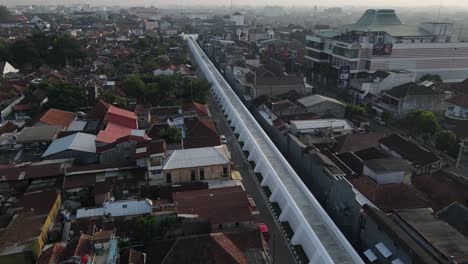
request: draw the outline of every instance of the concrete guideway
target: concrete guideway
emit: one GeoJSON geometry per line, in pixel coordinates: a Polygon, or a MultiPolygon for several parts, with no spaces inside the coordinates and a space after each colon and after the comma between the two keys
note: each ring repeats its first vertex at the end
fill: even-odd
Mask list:
{"type": "Polygon", "coordinates": [[[282,223],[287,222],[293,233],[290,238],[291,245],[300,245],[309,259],[309,263],[364,263],[355,250],[330,218],[293,169],[240,100],[235,93],[196,42],[193,36],[186,36],[185,38],[189,46],[191,54],[207,79],[213,84],[212,90],[220,105],[234,129],[235,133],[239,135],[239,141],[243,142],[243,150],[249,153],[248,159],[255,163],[254,171],[262,176],[261,185],[268,188],[271,192],[268,202],[278,204],[280,211],[278,219],[282,223]]]}

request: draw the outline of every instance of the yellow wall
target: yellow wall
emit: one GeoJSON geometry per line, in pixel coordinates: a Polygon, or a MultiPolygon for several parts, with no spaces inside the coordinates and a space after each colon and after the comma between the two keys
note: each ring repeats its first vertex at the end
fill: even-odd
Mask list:
{"type": "Polygon", "coordinates": [[[41,233],[39,235],[37,239],[37,241],[33,242],[33,243],[37,244],[32,246],[34,254],[36,258],[39,257],[46,242],[48,237],[48,232],[50,228],[58,214],[61,206],[61,197],[59,193],[57,197],[57,198],[43,225],[41,229],[41,233]]]}

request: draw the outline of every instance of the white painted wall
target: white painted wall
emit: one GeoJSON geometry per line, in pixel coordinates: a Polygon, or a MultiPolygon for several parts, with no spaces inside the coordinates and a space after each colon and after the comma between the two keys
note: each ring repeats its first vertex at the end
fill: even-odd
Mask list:
{"type": "Polygon", "coordinates": [[[403,182],[405,175],[405,171],[400,171],[381,173],[376,173],[366,166],[364,166],[363,174],[368,176],[378,183],[378,184],[382,184],[399,183],[403,182]]]}

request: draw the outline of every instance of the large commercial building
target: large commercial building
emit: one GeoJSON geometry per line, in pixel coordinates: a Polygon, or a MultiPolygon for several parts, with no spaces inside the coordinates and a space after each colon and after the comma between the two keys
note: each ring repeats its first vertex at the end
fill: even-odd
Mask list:
{"type": "Polygon", "coordinates": [[[362,78],[368,78],[368,74],[372,74],[379,70],[388,71],[403,70],[414,72],[416,79],[427,73],[440,75],[445,82],[458,82],[468,78],[468,43],[459,41],[453,33],[453,24],[444,22],[424,22],[417,25],[407,25],[401,22],[394,10],[371,10],[366,11],[356,23],[339,27],[334,29],[319,30],[306,38],[307,57],[310,68],[310,76],[315,83],[326,84],[323,76],[328,75],[327,81],[337,81],[345,86],[349,83],[348,75],[351,79],[362,78]]]}

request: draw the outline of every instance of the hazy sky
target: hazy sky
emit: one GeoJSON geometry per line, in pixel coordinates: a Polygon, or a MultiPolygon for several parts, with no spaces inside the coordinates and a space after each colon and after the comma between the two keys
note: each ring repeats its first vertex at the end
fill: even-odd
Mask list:
{"type": "MultiPolygon", "coordinates": [[[[468,0],[415,0],[411,1],[407,0],[330,0],[326,1],[312,0],[292,0],[288,1],[280,0],[233,0],[234,5],[272,5],[295,6],[307,6],[319,5],[334,6],[332,5],[340,6],[344,5],[351,6],[359,6],[357,5],[382,7],[387,6],[426,6],[433,5],[438,6],[442,3],[443,6],[459,6],[468,7],[468,0]]],[[[149,4],[158,5],[229,5],[231,0],[157,0],[153,1],[149,0],[87,0],[0,0],[0,4],[11,6],[18,4],[60,4],[83,3],[88,3],[94,5],[147,5],[149,4]]]]}

